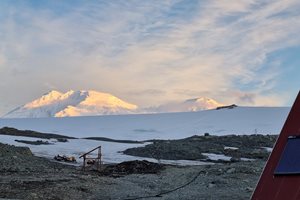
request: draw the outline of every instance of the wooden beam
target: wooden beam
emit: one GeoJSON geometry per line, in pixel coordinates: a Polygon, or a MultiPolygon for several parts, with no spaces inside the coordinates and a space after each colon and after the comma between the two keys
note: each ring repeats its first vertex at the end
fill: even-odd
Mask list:
{"type": "Polygon", "coordinates": [[[80,156],[79,158],[81,158],[94,151],[99,148],[101,148],[101,146],[99,146],[90,151],[80,156]]]}

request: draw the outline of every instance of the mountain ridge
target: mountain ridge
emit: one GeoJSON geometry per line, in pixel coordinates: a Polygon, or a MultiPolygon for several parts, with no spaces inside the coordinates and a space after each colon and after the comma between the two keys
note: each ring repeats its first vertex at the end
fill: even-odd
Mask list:
{"type": "Polygon", "coordinates": [[[174,101],[156,107],[140,108],[136,105],[120,99],[119,98],[108,93],[100,92],[93,90],[77,90],[79,91],[70,90],[64,93],[56,90],[51,90],[40,97],[34,100],[16,108],[1,117],[4,118],[30,118],[53,117],[63,117],[86,116],[109,115],[135,114],[148,113],[158,113],[181,112],[192,112],[217,108],[224,105],[211,98],[205,97],[194,98],[183,101],[174,101]]]}

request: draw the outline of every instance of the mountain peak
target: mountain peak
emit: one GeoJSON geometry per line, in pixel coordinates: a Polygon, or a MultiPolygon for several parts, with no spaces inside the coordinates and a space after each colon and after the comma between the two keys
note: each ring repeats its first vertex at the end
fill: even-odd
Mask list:
{"type": "Polygon", "coordinates": [[[49,117],[59,117],[78,116],[97,115],[120,114],[127,114],[134,113],[138,107],[135,105],[124,101],[110,94],[94,91],[87,91],[83,90],[75,91],[71,90],[65,93],[57,92],[59,91],[52,90],[39,98],[20,107],[10,112],[2,117],[9,118],[26,118],[49,117]]]}
{"type": "Polygon", "coordinates": [[[216,108],[221,106],[225,106],[224,105],[220,103],[213,99],[206,97],[198,97],[200,98],[189,99],[185,101],[185,104],[194,104],[194,106],[202,107],[206,109],[211,109],[216,108]]]}
{"type": "Polygon", "coordinates": [[[216,101],[210,98],[206,97],[197,97],[199,98],[188,99],[184,102],[216,102],[216,101]]]}
{"type": "Polygon", "coordinates": [[[52,95],[61,95],[62,93],[56,90],[50,90],[50,91],[44,94],[43,96],[52,95]]]}
{"type": "Polygon", "coordinates": [[[213,109],[224,105],[220,103],[213,99],[206,97],[201,97],[197,98],[191,99],[186,100],[183,104],[183,106],[188,108],[191,111],[196,111],[209,109],[213,109]]]}
{"type": "Polygon", "coordinates": [[[198,98],[188,99],[182,102],[174,102],[162,105],[158,107],[158,111],[165,112],[187,112],[193,111],[191,112],[205,110],[209,109],[213,109],[224,105],[220,103],[213,99],[206,97],[200,97],[198,98]]]}

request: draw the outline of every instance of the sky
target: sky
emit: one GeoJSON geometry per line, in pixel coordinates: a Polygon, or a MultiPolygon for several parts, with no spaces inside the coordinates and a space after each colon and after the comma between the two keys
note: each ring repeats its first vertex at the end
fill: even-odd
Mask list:
{"type": "Polygon", "coordinates": [[[94,90],[110,93],[124,100],[142,107],[153,106],[172,101],[178,101],[199,97],[210,97],[224,104],[235,104],[249,106],[291,106],[299,90],[300,80],[300,0],[232,0],[228,1],[212,0],[151,0],[147,1],[133,0],[88,1],[80,0],[0,0],[0,115],[32,100],[51,90],[65,91],[72,90],[94,90]]]}

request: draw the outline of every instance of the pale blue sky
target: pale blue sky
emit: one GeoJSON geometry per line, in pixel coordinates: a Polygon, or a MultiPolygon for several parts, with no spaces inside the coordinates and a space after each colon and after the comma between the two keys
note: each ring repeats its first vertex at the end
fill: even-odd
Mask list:
{"type": "Polygon", "coordinates": [[[292,0],[271,1],[267,0],[232,0],[228,1],[212,0],[168,0],[164,1],[158,0],[145,1],[135,0],[86,1],[72,0],[0,0],[0,115],[53,89],[64,92],[70,90],[91,89],[110,93],[139,106],[152,106],[171,101],[206,96],[226,104],[233,103],[252,106],[290,106],[299,90],[300,58],[300,1],[292,0]]]}

